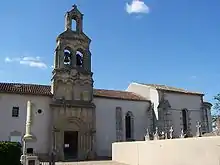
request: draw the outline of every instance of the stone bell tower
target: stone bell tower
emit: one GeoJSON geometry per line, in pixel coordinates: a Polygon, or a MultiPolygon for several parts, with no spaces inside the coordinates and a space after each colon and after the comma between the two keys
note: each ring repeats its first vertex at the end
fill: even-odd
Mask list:
{"type": "Polygon", "coordinates": [[[93,98],[93,82],[91,68],[91,61],[90,44],[91,40],[84,34],[83,29],[83,15],[78,9],[76,5],[74,5],[72,10],[66,13],[65,18],[65,31],[58,36],[57,39],[54,62],[54,67],[52,81],[52,92],[54,96],[54,99],[59,99],[57,100],[63,99],[69,101],[73,101],[77,102],[77,101],[91,102],[93,98]],[[71,26],[74,22],[76,26],[75,29],[71,26]]]}
{"type": "Polygon", "coordinates": [[[95,156],[95,150],[95,106],[93,102],[93,81],[91,69],[91,61],[90,44],[91,40],[83,33],[83,14],[78,10],[75,4],[72,9],[65,14],[65,31],[58,36],[56,42],[56,46],[54,62],[54,68],[52,74],[52,84],[51,91],[53,95],[52,101],[50,105],[53,114],[52,121],[53,129],[52,127],[53,137],[52,151],[55,147],[58,153],[56,153],[57,159],[62,160],[67,158],[72,159],[84,159],[89,156],[87,151],[89,151],[90,156],[95,156]],[[76,27],[72,28],[73,23],[75,23],[76,27]]]}

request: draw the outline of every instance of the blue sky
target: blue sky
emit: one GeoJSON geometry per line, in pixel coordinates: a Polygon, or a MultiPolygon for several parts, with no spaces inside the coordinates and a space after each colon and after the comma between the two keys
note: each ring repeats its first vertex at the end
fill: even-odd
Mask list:
{"type": "Polygon", "coordinates": [[[75,3],[79,4],[79,8],[84,14],[84,31],[92,40],[91,46],[92,56],[92,66],[94,74],[95,86],[97,88],[117,89],[124,90],[130,82],[137,82],[163,84],[183,88],[190,90],[204,92],[206,95],[205,99],[212,102],[214,95],[220,92],[219,80],[220,76],[219,72],[220,68],[219,62],[220,49],[219,45],[220,41],[220,9],[220,0],[186,0],[182,1],[172,0],[146,0],[142,1],[122,0],[77,0],[77,2],[72,0],[49,0],[20,0],[18,4],[9,0],[7,1],[2,1],[0,7],[0,33],[1,37],[0,44],[0,81],[7,82],[20,82],[29,83],[50,84],[51,75],[55,45],[55,40],[58,34],[64,31],[64,14],[75,3]]]}

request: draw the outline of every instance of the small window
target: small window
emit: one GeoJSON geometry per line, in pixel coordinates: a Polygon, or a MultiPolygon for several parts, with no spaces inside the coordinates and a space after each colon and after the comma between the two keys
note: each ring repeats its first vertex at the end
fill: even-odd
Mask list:
{"type": "Polygon", "coordinates": [[[37,113],[40,114],[43,112],[42,109],[38,109],[37,113]]]}
{"type": "Polygon", "coordinates": [[[11,142],[17,142],[21,143],[22,141],[21,142],[22,137],[20,136],[11,136],[10,139],[11,142]]]}
{"type": "Polygon", "coordinates": [[[13,107],[12,112],[12,117],[19,117],[19,107],[13,107]]]}

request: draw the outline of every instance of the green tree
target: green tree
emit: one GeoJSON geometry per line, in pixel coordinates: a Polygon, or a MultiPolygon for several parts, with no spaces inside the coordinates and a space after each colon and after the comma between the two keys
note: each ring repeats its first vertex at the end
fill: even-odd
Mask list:
{"type": "Polygon", "coordinates": [[[215,128],[216,124],[215,124],[218,117],[219,119],[220,115],[220,93],[215,96],[214,97],[215,102],[214,105],[212,113],[212,121],[215,128]]]}
{"type": "Polygon", "coordinates": [[[20,157],[22,153],[21,146],[21,144],[16,142],[0,142],[0,164],[3,165],[20,165],[20,157]]]}

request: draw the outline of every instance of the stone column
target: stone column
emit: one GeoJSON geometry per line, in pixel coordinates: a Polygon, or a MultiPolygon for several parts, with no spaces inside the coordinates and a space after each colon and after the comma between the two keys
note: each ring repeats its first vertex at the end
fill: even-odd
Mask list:
{"type": "Polygon", "coordinates": [[[165,124],[165,118],[164,109],[163,108],[159,108],[158,111],[159,111],[158,116],[159,120],[157,121],[159,122],[157,126],[158,127],[158,131],[160,132],[164,130],[165,124]]]}
{"type": "Polygon", "coordinates": [[[71,58],[71,65],[72,67],[76,67],[76,53],[77,51],[76,50],[72,50],[71,55],[72,55],[71,58]]]}
{"type": "Polygon", "coordinates": [[[153,108],[153,104],[151,105],[150,105],[149,109],[147,111],[147,122],[148,120],[147,124],[147,128],[149,128],[149,135],[151,131],[152,133],[154,130],[154,119],[155,117],[153,108]]]}
{"type": "Polygon", "coordinates": [[[67,12],[65,16],[65,32],[67,30],[71,30],[72,26],[71,28],[72,24],[69,12],[67,12]]]}
{"type": "Polygon", "coordinates": [[[58,60],[57,51],[55,51],[54,56],[54,65],[53,66],[55,70],[58,66],[58,60]]]}
{"type": "Polygon", "coordinates": [[[80,132],[79,134],[78,149],[79,149],[78,152],[78,158],[80,159],[84,159],[84,154],[86,149],[85,144],[85,137],[84,133],[80,132]]]}
{"type": "Polygon", "coordinates": [[[187,112],[187,125],[188,129],[187,134],[188,136],[192,136],[191,122],[191,113],[188,109],[187,112]]]}
{"type": "Polygon", "coordinates": [[[83,17],[78,17],[76,20],[76,31],[79,33],[81,33],[83,29],[83,20],[82,22],[83,17]]]}
{"type": "Polygon", "coordinates": [[[207,123],[206,118],[205,114],[206,116],[205,110],[206,112],[206,108],[205,107],[201,107],[200,111],[201,109],[200,113],[201,119],[201,127],[202,131],[206,132],[207,130],[207,124],[206,121],[207,123]]]}
{"type": "Polygon", "coordinates": [[[64,154],[63,149],[64,143],[63,139],[64,141],[63,136],[63,131],[59,130],[58,129],[55,133],[55,144],[56,142],[55,146],[57,154],[57,159],[60,160],[64,160],[64,154]]]}
{"type": "Polygon", "coordinates": [[[85,50],[84,49],[83,56],[83,66],[85,70],[90,71],[91,71],[91,54],[89,50],[89,49],[85,50]]]}
{"type": "Polygon", "coordinates": [[[59,63],[59,68],[64,68],[64,54],[61,48],[57,50],[57,54],[59,61],[58,59],[59,63]]]}
{"type": "Polygon", "coordinates": [[[165,112],[164,119],[164,124],[165,122],[164,126],[165,124],[164,131],[167,133],[168,132],[172,124],[171,115],[171,113],[168,109],[167,107],[165,110],[164,108],[164,114],[165,112]]]}

